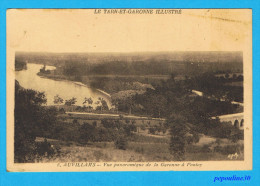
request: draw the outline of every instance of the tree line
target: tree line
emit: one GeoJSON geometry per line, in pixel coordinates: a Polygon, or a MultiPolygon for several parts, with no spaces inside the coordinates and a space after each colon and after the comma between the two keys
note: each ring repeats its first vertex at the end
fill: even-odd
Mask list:
{"type": "MultiPolygon", "coordinates": [[[[233,112],[235,108],[228,102],[223,102],[213,101],[205,97],[191,96],[190,90],[185,81],[177,81],[171,79],[166,81],[153,89],[148,89],[146,93],[132,97],[125,102],[126,110],[131,109],[133,113],[139,110],[151,116],[164,117],[167,119],[164,127],[170,131],[170,138],[169,147],[170,151],[173,155],[175,160],[182,160],[189,144],[198,142],[200,133],[220,138],[227,138],[235,142],[240,139],[243,139],[243,132],[228,124],[224,124],[217,120],[209,119],[214,114],[219,114],[223,112],[233,112]]],[[[134,123],[124,122],[117,120],[112,121],[108,120],[103,120],[101,126],[98,126],[94,123],[85,123],[81,125],[76,121],[72,124],[57,120],[57,109],[54,107],[43,107],[42,105],[46,103],[46,98],[44,93],[22,88],[16,80],[15,88],[15,162],[34,162],[34,157],[47,151],[50,155],[53,151],[48,141],[41,144],[35,142],[36,137],[51,138],[69,141],[73,141],[84,144],[93,141],[113,141],[116,148],[123,149],[127,149],[127,142],[137,129],[134,123]]],[[[86,103],[94,103],[90,99],[86,98],[86,103]]],[[[121,102],[119,104],[118,109],[124,108],[121,102]]],[[[155,129],[149,129],[152,134],[155,129]]],[[[57,101],[61,101],[57,96],[57,101]]]]}

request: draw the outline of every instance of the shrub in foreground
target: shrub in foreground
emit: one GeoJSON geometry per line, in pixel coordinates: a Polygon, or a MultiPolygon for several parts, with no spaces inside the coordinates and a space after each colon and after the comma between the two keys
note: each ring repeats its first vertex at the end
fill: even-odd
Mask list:
{"type": "Polygon", "coordinates": [[[127,144],[127,140],[125,136],[121,135],[119,136],[118,136],[114,143],[116,148],[118,149],[125,150],[126,150],[128,142],[127,144]]]}

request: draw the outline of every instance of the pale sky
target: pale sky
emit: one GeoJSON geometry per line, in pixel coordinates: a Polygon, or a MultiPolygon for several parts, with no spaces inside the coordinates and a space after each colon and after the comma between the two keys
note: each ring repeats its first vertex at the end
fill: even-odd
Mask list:
{"type": "Polygon", "coordinates": [[[191,10],[183,9],[182,14],[164,15],[152,14],[154,15],[122,15],[94,14],[94,9],[76,10],[43,10],[39,9],[33,10],[28,9],[18,10],[7,10],[7,46],[17,51],[40,52],[131,52],[154,51],[242,51],[251,44],[251,10],[201,10],[191,10]]]}

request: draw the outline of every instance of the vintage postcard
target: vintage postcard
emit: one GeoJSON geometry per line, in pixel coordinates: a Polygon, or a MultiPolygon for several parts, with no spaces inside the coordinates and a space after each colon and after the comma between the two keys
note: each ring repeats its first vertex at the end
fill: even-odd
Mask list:
{"type": "Polygon", "coordinates": [[[8,9],[7,14],[7,165],[7,170],[11,172],[107,171],[159,171],[244,170],[252,170],[252,9],[8,9]]]}

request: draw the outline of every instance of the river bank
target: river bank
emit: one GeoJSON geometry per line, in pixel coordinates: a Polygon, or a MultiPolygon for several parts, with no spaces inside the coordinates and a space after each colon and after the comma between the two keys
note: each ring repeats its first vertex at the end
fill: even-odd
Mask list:
{"type": "Polygon", "coordinates": [[[109,108],[111,108],[112,104],[110,95],[104,91],[100,91],[96,89],[84,84],[84,83],[72,81],[71,79],[54,74],[54,69],[57,67],[51,66],[47,66],[45,67],[41,64],[27,63],[27,70],[15,71],[15,77],[22,87],[29,89],[36,90],[34,91],[44,92],[46,99],[47,99],[46,106],[57,105],[54,100],[57,95],[63,100],[63,105],[66,100],[71,100],[72,98],[76,98],[75,106],[86,106],[85,98],[90,98],[94,101],[92,106],[94,109],[100,105],[100,99],[104,99],[107,103],[109,108]]]}
{"type": "Polygon", "coordinates": [[[152,85],[141,82],[137,79],[132,77],[132,78],[119,77],[109,76],[92,76],[94,75],[80,77],[81,81],[77,81],[75,76],[68,76],[70,77],[60,74],[55,74],[55,70],[53,70],[49,72],[51,73],[46,73],[38,72],[37,75],[41,77],[47,78],[59,81],[61,80],[64,81],[69,81],[74,83],[77,85],[84,86],[90,88],[92,88],[98,91],[112,99],[124,99],[127,97],[132,96],[136,94],[141,94],[145,92],[148,88],[153,89],[154,89],[152,85]]]}
{"type": "MultiPolygon", "coordinates": [[[[76,85],[85,87],[89,88],[93,88],[94,87],[89,87],[89,86],[81,82],[72,80],[67,77],[63,75],[59,75],[51,74],[50,72],[50,74],[39,72],[38,71],[37,75],[43,78],[46,78],[51,79],[57,81],[65,81],[74,83],[76,85]]],[[[112,96],[108,93],[100,89],[94,88],[96,90],[109,97],[110,99],[111,97],[112,96]]]]}

